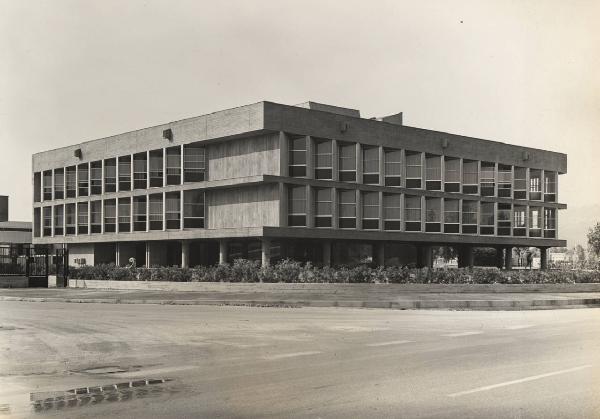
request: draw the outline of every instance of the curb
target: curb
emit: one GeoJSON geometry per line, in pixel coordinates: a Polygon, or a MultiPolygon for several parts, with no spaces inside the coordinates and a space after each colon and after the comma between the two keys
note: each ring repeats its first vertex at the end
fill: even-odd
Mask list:
{"type": "Polygon", "coordinates": [[[99,298],[71,298],[49,297],[16,297],[0,296],[0,301],[43,302],[77,303],[117,304],[191,305],[216,305],[262,307],[283,307],[290,308],[313,307],[365,308],[407,310],[432,309],[463,310],[500,310],[504,311],[515,310],[559,309],[574,308],[585,308],[600,307],[600,298],[574,299],[528,300],[419,300],[395,302],[391,301],[348,301],[326,300],[305,301],[291,300],[203,300],[199,299],[191,300],[178,300],[99,298]]]}

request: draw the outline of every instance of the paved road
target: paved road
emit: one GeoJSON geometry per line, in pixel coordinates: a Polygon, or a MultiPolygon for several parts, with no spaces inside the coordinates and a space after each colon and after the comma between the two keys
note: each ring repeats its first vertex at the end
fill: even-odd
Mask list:
{"type": "Polygon", "coordinates": [[[600,418],[600,309],[501,312],[403,311],[353,309],[281,308],[83,304],[0,302],[0,417],[81,418],[125,417],[130,418],[167,417],[271,417],[346,418],[351,417],[600,418]]]}

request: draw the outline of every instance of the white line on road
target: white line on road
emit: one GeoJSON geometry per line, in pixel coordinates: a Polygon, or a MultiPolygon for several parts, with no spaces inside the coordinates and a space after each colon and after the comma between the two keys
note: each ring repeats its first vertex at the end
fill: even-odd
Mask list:
{"type": "Polygon", "coordinates": [[[526,382],[557,375],[581,370],[584,369],[589,368],[593,365],[587,364],[576,367],[552,372],[523,378],[519,379],[496,384],[477,388],[460,392],[454,393],[447,395],[449,397],[457,397],[470,394],[489,390],[502,387],[526,382]]]}
{"type": "Polygon", "coordinates": [[[504,329],[511,330],[517,330],[529,328],[535,326],[533,325],[515,325],[511,326],[508,326],[504,329]]]}
{"type": "Polygon", "coordinates": [[[271,360],[275,360],[294,357],[320,354],[323,352],[319,351],[307,351],[305,352],[299,352],[283,354],[273,355],[269,356],[265,356],[264,359],[271,360]]]}
{"type": "Polygon", "coordinates": [[[444,334],[441,336],[450,337],[458,337],[474,335],[482,334],[484,332],[480,331],[466,331],[468,332],[463,332],[448,334],[444,334]]]}
{"type": "Polygon", "coordinates": [[[397,341],[382,342],[376,343],[366,344],[366,346],[371,347],[378,347],[383,346],[396,345],[408,343],[414,343],[414,341],[406,340],[395,340],[397,341]]]}

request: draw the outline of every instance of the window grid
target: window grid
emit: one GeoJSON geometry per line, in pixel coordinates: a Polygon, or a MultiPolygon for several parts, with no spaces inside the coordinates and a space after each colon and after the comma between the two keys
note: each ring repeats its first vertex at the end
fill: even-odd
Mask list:
{"type": "Polygon", "coordinates": [[[339,180],[343,182],[356,182],[356,144],[352,143],[339,143],[339,180]]]}
{"type": "Polygon", "coordinates": [[[362,229],[379,229],[379,192],[363,192],[362,197],[362,229]]]}
{"type": "Polygon", "coordinates": [[[153,194],[149,196],[149,218],[150,230],[163,230],[163,194],[153,194]]]}
{"type": "Polygon", "coordinates": [[[203,190],[189,190],[184,192],[184,228],[205,228],[205,211],[204,207],[205,197],[203,190]]]}
{"type": "Polygon", "coordinates": [[[149,167],[150,183],[150,187],[162,187],[164,182],[163,161],[163,150],[161,149],[159,150],[154,150],[149,152],[150,160],[149,167]]]}
{"type": "Polygon", "coordinates": [[[292,177],[306,177],[307,149],[307,139],[303,136],[299,137],[291,137],[288,142],[289,148],[289,175],[292,177]]]}
{"type": "Polygon", "coordinates": [[[95,161],[90,163],[90,195],[98,195],[102,194],[102,161],[95,161]]]}
{"type": "Polygon", "coordinates": [[[64,197],[64,169],[55,169],[54,172],[54,199],[63,199],[64,197]]]}
{"type": "Polygon", "coordinates": [[[146,231],[147,225],[147,196],[136,196],[133,200],[133,227],[134,231],[146,231]]]}
{"type": "Polygon", "coordinates": [[[196,182],[205,181],[206,169],[206,161],[205,148],[194,144],[184,146],[184,182],[196,182]]]}
{"type": "Polygon", "coordinates": [[[104,192],[116,192],[117,179],[116,174],[116,158],[113,158],[104,160],[104,192]]]}
{"type": "Polygon", "coordinates": [[[288,226],[306,226],[307,191],[305,186],[290,186],[288,189],[288,226]]]}
{"type": "Polygon", "coordinates": [[[387,230],[401,230],[401,194],[383,194],[383,207],[384,229],[387,230]]]}
{"type": "Polygon", "coordinates": [[[127,191],[131,190],[131,156],[121,156],[118,160],[118,164],[119,190],[122,191],[127,191]]]}
{"type": "Polygon", "coordinates": [[[332,161],[333,157],[332,146],[332,140],[315,140],[314,145],[314,160],[315,178],[328,180],[332,179],[332,161]]]}
{"type": "Polygon", "coordinates": [[[77,183],[76,166],[70,166],[66,168],[66,198],[75,198],[77,194],[77,183]]]}
{"type": "Polygon", "coordinates": [[[102,201],[90,201],[90,225],[91,233],[101,233],[102,229],[102,208],[101,210],[102,201]]]}
{"type": "Polygon", "coordinates": [[[127,198],[119,198],[118,203],[118,214],[119,232],[131,232],[131,200],[128,196],[127,198]]]}
{"type": "Polygon", "coordinates": [[[315,211],[315,227],[332,227],[332,213],[333,215],[332,206],[332,188],[316,188],[315,191],[315,199],[314,203],[315,211]]]}
{"type": "Polygon", "coordinates": [[[166,193],[165,197],[166,199],[165,206],[166,228],[169,229],[181,229],[181,205],[180,194],[181,193],[177,192],[166,193]]]}
{"type": "Polygon", "coordinates": [[[56,205],[58,206],[54,206],[54,235],[56,236],[63,235],[64,231],[63,229],[64,217],[64,206],[62,205],[56,205]]]}
{"type": "Polygon", "coordinates": [[[147,182],[147,153],[139,153],[134,155],[133,165],[134,169],[134,189],[147,189],[148,185],[147,182]]]}
{"type": "Polygon", "coordinates": [[[356,198],[356,191],[352,190],[338,190],[339,204],[339,228],[356,228],[357,205],[356,198]]]}
{"type": "Polygon", "coordinates": [[[116,215],[116,203],[115,199],[104,200],[104,232],[111,233],[116,232],[116,224],[117,220],[116,215]]]}
{"type": "Polygon", "coordinates": [[[422,153],[418,152],[405,151],[406,171],[406,188],[414,188],[418,189],[421,188],[422,176],[422,153]]]}
{"type": "Polygon", "coordinates": [[[88,225],[89,221],[88,212],[88,202],[79,202],[77,205],[77,230],[78,234],[88,234],[88,225]]]}
{"type": "Polygon", "coordinates": [[[401,150],[393,150],[384,150],[384,159],[385,181],[385,186],[401,186],[402,168],[402,154],[401,150]]]}
{"type": "Polygon", "coordinates": [[[65,205],[65,235],[72,235],[76,234],[76,205],[73,203],[65,205]]]}
{"type": "Polygon", "coordinates": [[[167,185],[176,185],[181,183],[181,149],[179,146],[167,148],[166,155],[167,153],[166,161],[166,165],[167,185]]]}

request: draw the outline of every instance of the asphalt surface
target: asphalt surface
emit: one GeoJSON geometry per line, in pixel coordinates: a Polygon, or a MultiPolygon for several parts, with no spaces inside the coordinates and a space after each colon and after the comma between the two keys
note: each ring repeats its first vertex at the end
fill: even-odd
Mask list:
{"type": "Polygon", "coordinates": [[[125,417],[130,418],[168,417],[247,418],[251,417],[294,418],[401,417],[438,418],[600,418],[600,309],[490,312],[462,311],[408,311],[320,308],[280,308],[41,303],[0,301],[0,417],[81,418],[125,417]]]}

